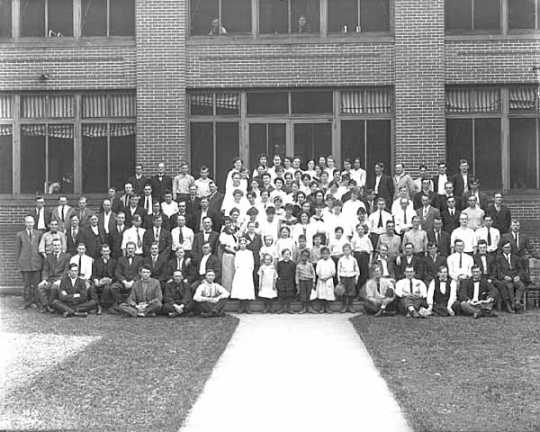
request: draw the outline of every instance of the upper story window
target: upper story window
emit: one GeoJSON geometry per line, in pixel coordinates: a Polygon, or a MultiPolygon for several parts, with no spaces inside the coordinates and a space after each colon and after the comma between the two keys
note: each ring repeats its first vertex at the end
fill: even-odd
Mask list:
{"type": "Polygon", "coordinates": [[[540,28],[539,10],[540,6],[540,0],[508,0],[508,26],[509,30],[539,30],[540,28]]]}
{"type": "Polygon", "coordinates": [[[445,19],[446,31],[452,33],[485,32],[500,32],[501,28],[501,0],[445,0],[445,19]]]}
{"type": "Polygon", "coordinates": [[[11,37],[11,13],[12,15],[11,8],[11,0],[0,0],[0,38],[7,38],[11,37]]]}
{"type": "Polygon", "coordinates": [[[82,36],[133,36],[135,33],[135,4],[134,0],[81,0],[81,32],[82,36]]]}
{"type": "Polygon", "coordinates": [[[26,37],[73,37],[73,0],[21,0],[20,6],[21,36],[26,37]]]}
{"type": "Polygon", "coordinates": [[[259,9],[259,31],[263,34],[309,33],[319,33],[320,29],[320,4],[319,0],[260,0],[259,9]]]}
{"type": "Polygon", "coordinates": [[[214,36],[243,33],[247,33],[251,32],[251,0],[191,0],[190,4],[191,8],[191,35],[205,35],[214,36]]]}
{"type": "Polygon", "coordinates": [[[334,33],[387,32],[390,30],[390,9],[389,0],[328,0],[328,33],[334,33]]]}

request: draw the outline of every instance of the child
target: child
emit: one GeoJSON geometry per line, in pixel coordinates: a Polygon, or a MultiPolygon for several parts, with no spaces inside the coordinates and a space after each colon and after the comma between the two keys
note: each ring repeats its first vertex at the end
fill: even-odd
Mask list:
{"type": "Polygon", "coordinates": [[[343,245],[343,256],[339,259],[337,272],[339,281],[342,283],[345,290],[343,297],[343,303],[341,312],[349,312],[354,313],[352,304],[354,299],[357,295],[357,291],[356,286],[360,273],[357,261],[352,255],[352,247],[348,244],[343,245]]]}
{"type": "Polygon", "coordinates": [[[367,280],[368,279],[370,262],[373,251],[373,246],[369,236],[366,233],[366,226],[361,224],[356,224],[356,234],[352,237],[351,245],[354,256],[358,264],[360,275],[358,279],[358,293],[360,291],[367,280]]]}
{"type": "Polygon", "coordinates": [[[296,267],[296,273],[295,277],[296,281],[298,295],[302,304],[302,308],[299,313],[302,314],[308,312],[312,313],[314,312],[310,305],[310,298],[311,292],[315,287],[315,271],[312,264],[309,262],[310,254],[308,250],[304,249],[301,253],[299,262],[296,267]]]}
{"type": "Polygon", "coordinates": [[[267,235],[265,236],[264,237],[264,244],[259,251],[261,259],[267,254],[271,256],[273,260],[274,265],[277,265],[277,262],[279,257],[277,254],[277,250],[275,246],[273,244],[273,238],[271,235],[267,235]]]}
{"type": "Polygon", "coordinates": [[[232,284],[231,294],[231,298],[239,299],[240,301],[238,313],[249,313],[249,300],[255,300],[255,292],[253,280],[254,260],[252,252],[246,248],[247,246],[247,238],[243,237],[239,239],[239,248],[234,258],[234,265],[235,271],[232,284]]]}
{"type": "Polygon", "coordinates": [[[321,252],[322,258],[318,261],[316,269],[316,274],[318,278],[316,286],[317,298],[321,300],[322,306],[321,312],[331,313],[328,302],[335,300],[333,276],[334,277],[336,273],[336,266],[330,256],[330,250],[326,247],[322,247],[321,252]]]}
{"type": "MultiPolygon", "coordinates": [[[[343,256],[343,246],[348,242],[347,238],[343,236],[344,231],[342,227],[339,226],[335,228],[333,237],[328,237],[330,238],[328,248],[329,246],[331,256],[337,268],[338,260],[343,256]]],[[[337,284],[338,280],[337,281],[337,274],[334,278],[334,284],[337,284]]]]}
{"type": "Polygon", "coordinates": [[[322,257],[321,253],[322,247],[322,237],[318,234],[313,237],[313,245],[311,249],[310,250],[310,260],[314,267],[315,269],[318,262],[321,258],[322,257]]]}
{"type": "Polygon", "coordinates": [[[295,251],[293,255],[293,261],[297,264],[300,262],[302,253],[303,251],[307,251],[309,257],[309,250],[307,247],[307,241],[305,235],[301,234],[298,238],[298,245],[295,249],[295,251]]]}
{"type": "Polygon", "coordinates": [[[261,266],[258,273],[259,277],[259,297],[263,298],[264,306],[263,313],[269,313],[272,311],[273,299],[277,297],[276,286],[277,273],[275,268],[273,256],[264,253],[261,266]]]}
{"type": "Polygon", "coordinates": [[[296,293],[295,284],[296,266],[291,260],[291,251],[285,248],[282,252],[282,260],[278,262],[277,271],[278,278],[276,284],[279,300],[280,298],[280,308],[278,313],[288,312],[286,313],[294,313],[291,309],[291,302],[294,298],[296,293]]]}
{"type": "Polygon", "coordinates": [[[277,256],[282,256],[283,250],[288,249],[291,251],[291,255],[295,253],[296,245],[294,240],[290,236],[290,229],[287,225],[280,228],[280,237],[276,243],[277,256]]]}

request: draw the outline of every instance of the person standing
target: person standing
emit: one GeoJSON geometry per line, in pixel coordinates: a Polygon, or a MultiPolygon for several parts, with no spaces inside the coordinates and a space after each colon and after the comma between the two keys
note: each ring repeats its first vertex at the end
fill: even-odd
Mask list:
{"type": "Polygon", "coordinates": [[[158,173],[151,178],[150,183],[152,187],[152,191],[154,198],[160,201],[160,202],[164,201],[165,191],[173,191],[173,185],[172,178],[165,174],[165,165],[162,161],[158,165],[158,173]]]}
{"type": "Polygon", "coordinates": [[[287,312],[288,313],[294,313],[291,309],[291,303],[296,294],[295,284],[296,268],[296,264],[291,260],[292,252],[288,249],[284,249],[282,252],[282,258],[277,265],[277,272],[278,278],[276,282],[276,286],[280,303],[280,308],[277,313],[287,312]]]}
{"type": "Polygon", "coordinates": [[[37,303],[37,286],[39,282],[40,274],[42,267],[42,258],[39,252],[39,248],[40,240],[42,235],[41,231],[34,229],[35,221],[33,216],[26,216],[24,220],[25,224],[25,229],[16,234],[16,258],[19,269],[21,273],[24,285],[23,294],[23,304],[22,308],[26,309],[37,303]]]}
{"type": "Polygon", "coordinates": [[[38,292],[40,305],[39,306],[41,312],[47,311],[52,312],[51,303],[56,298],[62,277],[66,274],[69,268],[70,255],[66,254],[61,251],[61,244],[60,240],[56,239],[52,241],[52,253],[47,256],[44,262],[41,281],[38,285],[38,292]]]}
{"type": "Polygon", "coordinates": [[[239,249],[236,253],[234,259],[234,266],[235,270],[231,290],[231,298],[238,299],[240,303],[239,306],[238,313],[250,313],[249,308],[249,301],[255,299],[255,291],[253,279],[254,263],[253,253],[247,247],[247,240],[244,236],[239,239],[239,249]]]}
{"type": "Polygon", "coordinates": [[[45,207],[45,199],[41,196],[37,196],[35,199],[35,206],[29,214],[34,217],[35,225],[36,229],[42,232],[46,231],[52,216],[52,211],[45,207]]]}
{"type": "Polygon", "coordinates": [[[330,313],[329,302],[335,300],[334,285],[333,279],[336,274],[336,267],[334,262],[330,256],[330,251],[326,246],[320,249],[322,258],[316,263],[316,274],[318,278],[316,286],[317,297],[322,303],[321,312],[330,313]]]}

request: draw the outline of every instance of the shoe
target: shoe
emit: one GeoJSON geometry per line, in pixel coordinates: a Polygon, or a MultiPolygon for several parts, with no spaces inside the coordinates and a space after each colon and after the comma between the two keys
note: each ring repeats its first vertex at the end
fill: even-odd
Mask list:
{"type": "Polygon", "coordinates": [[[396,312],[391,310],[390,311],[385,309],[383,311],[383,315],[386,316],[395,316],[396,314],[396,312]]]}
{"type": "Polygon", "coordinates": [[[297,313],[300,314],[305,314],[307,311],[305,307],[304,307],[297,313]]]}
{"type": "Polygon", "coordinates": [[[476,312],[473,314],[473,318],[475,319],[479,319],[481,317],[481,313],[480,312],[476,312]]]}
{"type": "Polygon", "coordinates": [[[346,313],[348,311],[348,307],[347,306],[343,306],[341,307],[339,312],[342,313],[346,313]]]}
{"type": "Polygon", "coordinates": [[[406,318],[413,318],[413,316],[409,310],[406,314],[406,318]]]}
{"type": "Polygon", "coordinates": [[[65,318],[67,318],[72,316],[73,315],[69,312],[65,312],[61,315],[65,318]]]}
{"type": "Polygon", "coordinates": [[[136,316],[139,317],[145,317],[145,314],[142,312],[138,312],[136,316]]]}
{"type": "Polygon", "coordinates": [[[96,315],[102,315],[102,308],[101,306],[97,306],[96,315]]]}
{"type": "Polygon", "coordinates": [[[85,318],[89,315],[88,314],[87,312],[75,312],[72,314],[76,317],[81,317],[85,318]]]}
{"type": "Polygon", "coordinates": [[[147,317],[152,317],[150,318],[156,317],[156,313],[151,313],[144,315],[147,317]]]}
{"type": "Polygon", "coordinates": [[[380,317],[384,315],[385,310],[383,309],[379,309],[374,315],[374,317],[380,317]]]}
{"type": "Polygon", "coordinates": [[[516,313],[522,313],[524,308],[523,309],[523,305],[520,303],[516,302],[514,305],[515,314],[516,313]]]}
{"type": "Polygon", "coordinates": [[[169,318],[173,318],[177,316],[177,313],[173,312],[169,312],[168,315],[169,318]]]}
{"type": "Polygon", "coordinates": [[[412,313],[412,317],[415,318],[422,318],[422,317],[415,309],[412,313]]]}

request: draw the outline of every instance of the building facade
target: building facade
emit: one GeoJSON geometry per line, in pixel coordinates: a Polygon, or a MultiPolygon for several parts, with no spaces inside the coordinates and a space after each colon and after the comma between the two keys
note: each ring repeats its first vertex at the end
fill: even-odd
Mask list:
{"type": "Polygon", "coordinates": [[[156,0],[0,0],[0,225],[9,223],[37,192],[55,198],[58,193],[102,195],[108,186],[120,186],[138,160],[150,173],[161,160],[173,174],[185,159],[195,168],[206,163],[219,182],[237,155],[253,168],[258,153],[300,154],[304,160],[331,153],[340,162],[347,157],[360,157],[369,171],[377,159],[390,165],[399,160],[413,173],[422,162],[433,172],[438,161],[447,160],[450,173],[456,170],[458,158],[468,158],[484,189],[508,191],[518,216],[532,219],[539,215],[540,161],[540,114],[538,92],[540,57],[540,0],[156,0]]]}

